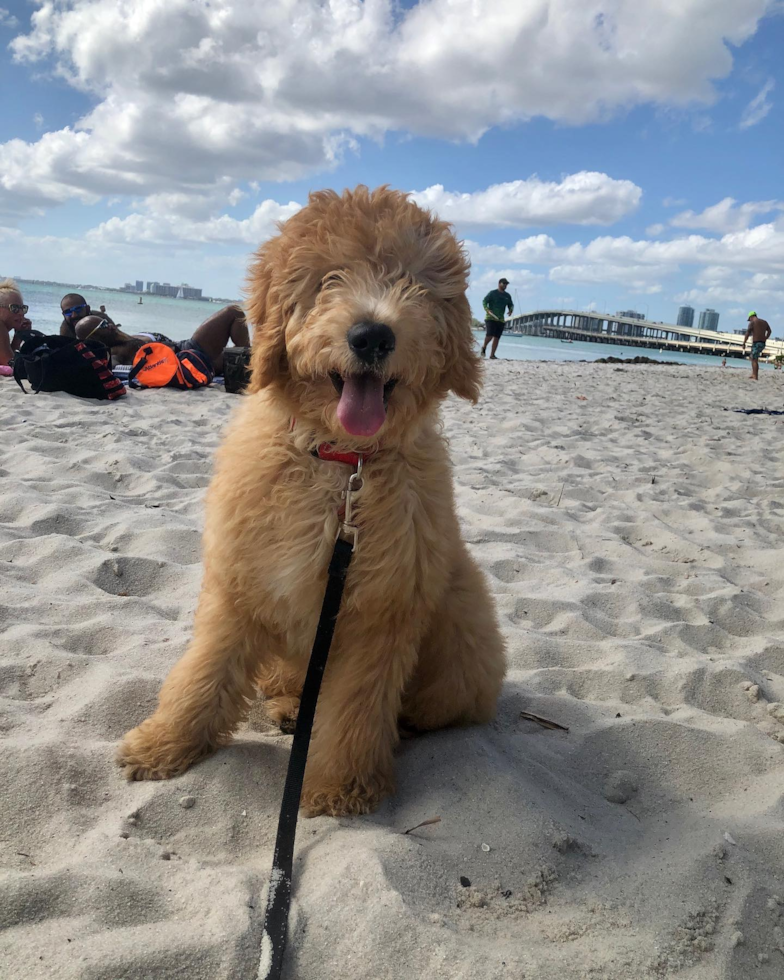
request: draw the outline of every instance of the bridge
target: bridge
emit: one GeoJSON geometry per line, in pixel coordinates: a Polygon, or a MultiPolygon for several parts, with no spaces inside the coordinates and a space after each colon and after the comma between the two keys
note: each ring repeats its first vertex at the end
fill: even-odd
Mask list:
{"type": "MultiPolygon", "coordinates": [[[[540,310],[512,317],[507,322],[507,332],[513,335],[550,337],[568,341],[588,341],[688,353],[740,358],[744,356],[742,351],[743,335],[685,327],[614,315],[570,310],[540,310]]],[[[784,342],[770,339],[760,360],[771,362],[779,355],[784,356],[784,342]]],[[[750,340],[745,349],[749,352],[750,340]]]]}

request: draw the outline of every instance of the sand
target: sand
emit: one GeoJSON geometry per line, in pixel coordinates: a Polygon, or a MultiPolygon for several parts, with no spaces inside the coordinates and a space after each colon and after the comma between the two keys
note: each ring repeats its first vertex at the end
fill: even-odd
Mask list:
{"type": "MultiPolygon", "coordinates": [[[[784,972],[784,428],[781,418],[738,415],[724,408],[784,405],[784,377],[766,370],[756,387],[741,370],[499,362],[487,365],[488,383],[479,408],[450,401],[445,410],[463,531],[492,586],[508,647],[510,669],[495,724],[404,741],[398,755],[398,794],[367,818],[300,821],[287,980],[561,980],[680,977],[684,980],[781,980],[784,972]],[[569,728],[549,730],[519,716],[525,710],[569,728]],[[406,835],[403,831],[435,816],[442,819],[406,835]]],[[[256,979],[262,954],[260,922],[290,738],[270,733],[257,712],[232,745],[171,782],[127,784],[111,762],[117,738],[151,711],[161,679],[186,647],[199,586],[203,494],[222,427],[239,400],[219,390],[138,392],[111,406],[58,395],[25,396],[0,379],[3,455],[0,461],[0,846],[0,973],[5,980],[256,979]]]]}

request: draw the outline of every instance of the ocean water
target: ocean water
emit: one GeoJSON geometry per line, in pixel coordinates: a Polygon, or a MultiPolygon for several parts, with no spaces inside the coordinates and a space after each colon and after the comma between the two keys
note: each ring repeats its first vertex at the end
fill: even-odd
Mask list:
{"type": "Polygon", "coordinates": [[[61,321],[60,301],[67,292],[79,292],[96,312],[104,305],[108,314],[128,333],[143,332],[159,332],[174,340],[188,339],[204,319],[218,311],[221,307],[214,303],[145,295],[140,306],[136,294],[58,285],[42,285],[18,280],[25,302],[29,307],[28,316],[35,328],[46,333],[58,333],[61,321]]]}
{"type": "MultiPolygon", "coordinates": [[[[65,293],[72,291],[81,293],[95,310],[104,304],[108,313],[127,332],[152,331],[162,333],[174,340],[189,338],[201,322],[220,308],[217,304],[145,295],[140,306],[137,294],[55,285],[41,285],[19,280],[24,299],[30,308],[28,315],[36,328],[47,333],[58,333],[61,320],[60,301],[65,293]]],[[[576,341],[569,345],[556,339],[537,337],[521,337],[505,334],[500,341],[497,354],[500,358],[543,361],[593,361],[609,355],[627,359],[641,354],[657,360],[716,367],[720,366],[721,358],[628,346],[576,341]]],[[[727,367],[748,370],[748,360],[728,358],[727,367]]],[[[482,331],[474,331],[479,345],[485,336],[482,331]]],[[[769,365],[761,364],[761,368],[772,369],[769,365]]]]}
{"type": "MultiPolygon", "coordinates": [[[[646,356],[654,360],[684,364],[721,367],[721,358],[707,355],[684,353],[622,345],[575,341],[571,345],[554,338],[519,336],[504,334],[499,343],[497,354],[498,358],[544,361],[592,361],[611,356],[628,359],[638,356],[646,356]]],[[[749,371],[749,359],[727,358],[727,368],[740,368],[749,371]]],[[[480,345],[484,338],[484,331],[473,331],[480,345]]],[[[772,370],[772,366],[763,364],[759,367],[772,370]]]]}

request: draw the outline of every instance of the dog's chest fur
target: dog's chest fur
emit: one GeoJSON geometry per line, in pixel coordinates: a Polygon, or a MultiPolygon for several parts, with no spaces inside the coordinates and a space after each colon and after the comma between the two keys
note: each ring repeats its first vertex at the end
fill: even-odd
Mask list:
{"type": "MultiPolygon", "coordinates": [[[[348,465],[323,461],[275,442],[260,453],[258,439],[249,441],[248,425],[233,428],[224,446],[208,500],[204,558],[209,569],[212,554],[221,554],[216,564],[233,569],[231,586],[241,607],[284,639],[290,656],[307,656],[323,598],[327,568],[337,532],[342,495],[352,471],[348,465]]],[[[366,611],[376,620],[426,621],[447,583],[452,556],[444,554],[443,541],[456,526],[449,468],[442,440],[433,430],[414,453],[382,452],[366,463],[355,512],[360,537],[347,580],[342,609],[360,625],[366,611]]]]}

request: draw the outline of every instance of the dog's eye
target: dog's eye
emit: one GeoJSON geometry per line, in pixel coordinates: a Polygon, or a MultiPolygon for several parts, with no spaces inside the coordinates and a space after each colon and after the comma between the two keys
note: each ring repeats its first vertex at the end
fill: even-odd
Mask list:
{"type": "Polygon", "coordinates": [[[323,289],[342,281],[341,273],[334,272],[336,273],[331,273],[323,277],[317,288],[317,292],[319,292],[323,289]]]}

